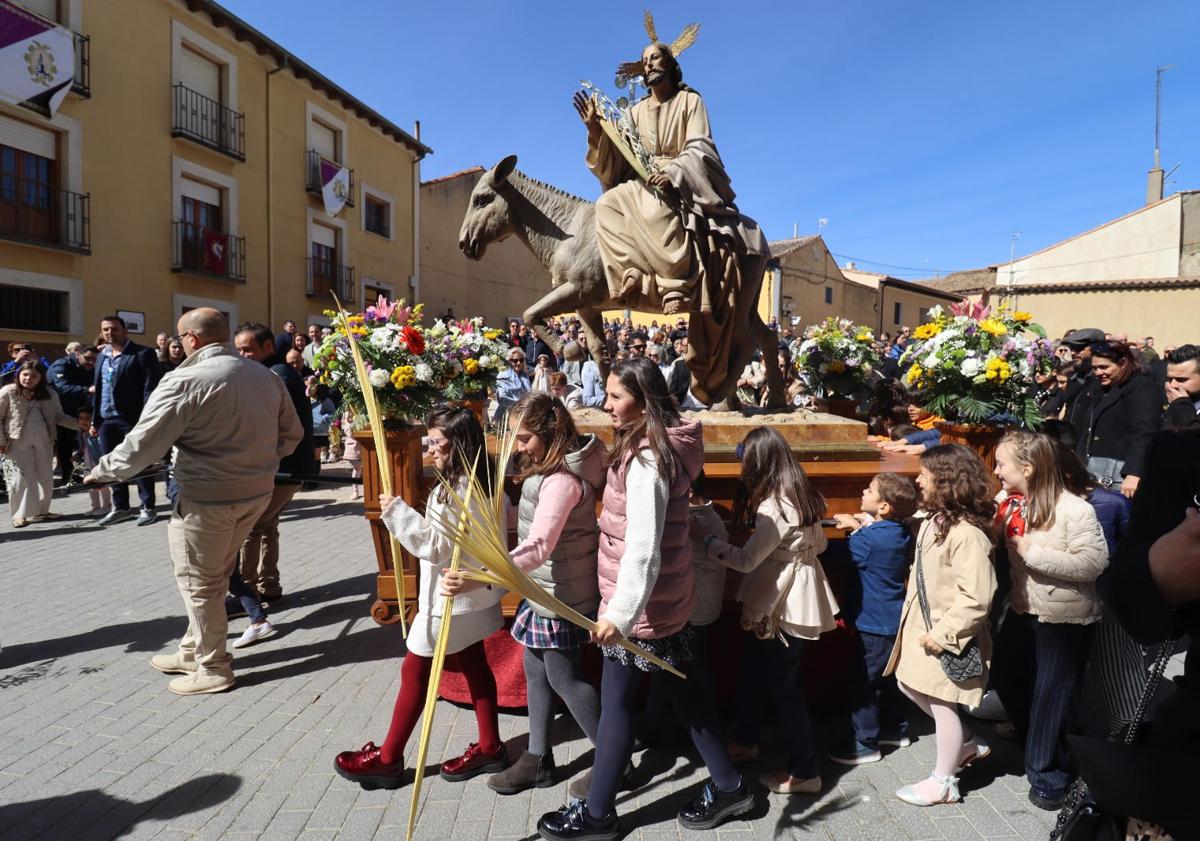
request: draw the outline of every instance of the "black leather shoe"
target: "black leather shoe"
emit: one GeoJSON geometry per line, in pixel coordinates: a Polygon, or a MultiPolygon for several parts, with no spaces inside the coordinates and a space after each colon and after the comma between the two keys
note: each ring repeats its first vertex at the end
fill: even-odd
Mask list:
{"type": "Polygon", "coordinates": [[[715,827],[728,818],[746,813],[754,807],[754,796],[744,779],[741,784],[734,792],[726,793],[720,792],[712,780],[705,784],[699,798],[680,811],[677,822],[686,829],[699,830],[707,830],[715,827]]]}
{"type": "Polygon", "coordinates": [[[1031,803],[1041,809],[1048,811],[1057,811],[1061,809],[1065,798],[1065,793],[1057,793],[1053,794],[1041,792],[1031,787],[1028,797],[1031,803]]]}
{"type": "Polygon", "coordinates": [[[576,800],[554,812],[544,814],[538,821],[537,828],[542,838],[554,841],[616,841],[620,835],[616,811],[612,811],[605,817],[598,820],[593,818],[588,814],[585,800],[576,800]]]}

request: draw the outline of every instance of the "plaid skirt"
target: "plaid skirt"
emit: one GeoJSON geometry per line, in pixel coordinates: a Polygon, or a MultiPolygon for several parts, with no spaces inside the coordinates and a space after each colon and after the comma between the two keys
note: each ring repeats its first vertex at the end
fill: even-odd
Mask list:
{"type": "MultiPolygon", "coordinates": [[[[674,667],[679,668],[695,659],[694,650],[695,631],[693,625],[689,624],[678,632],[665,637],[652,639],[644,638],[629,638],[632,642],[674,667]]],[[[621,646],[600,646],[602,655],[627,667],[633,667],[645,672],[658,672],[663,671],[661,667],[630,651],[621,646]]]]}
{"type": "Polygon", "coordinates": [[[533,610],[528,601],[523,599],[520,603],[511,630],[511,635],[516,641],[529,648],[544,649],[567,649],[578,648],[591,640],[589,632],[566,620],[541,616],[533,610]]]}

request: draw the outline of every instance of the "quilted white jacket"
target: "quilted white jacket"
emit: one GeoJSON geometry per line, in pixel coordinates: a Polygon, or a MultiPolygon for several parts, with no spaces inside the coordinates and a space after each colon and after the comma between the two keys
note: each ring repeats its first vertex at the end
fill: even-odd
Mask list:
{"type": "Polygon", "coordinates": [[[1054,523],[1047,529],[1026,532],[1024,554],[1019,553],[1013,540],[1007,541],[1013,581],[1010,604],[1016,612],[1031,614],[1048,623],[1090,624],[1099,620],[1101,611],[1094,583],[1109,563],[1107,545],[1092,506],[1079,497],[1064,491],[1056,502],[1054,523]]]}

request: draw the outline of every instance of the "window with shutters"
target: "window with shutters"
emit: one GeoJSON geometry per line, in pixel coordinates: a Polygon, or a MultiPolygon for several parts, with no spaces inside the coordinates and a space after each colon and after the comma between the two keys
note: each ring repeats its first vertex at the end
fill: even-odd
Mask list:
{"type": "Polygon", "coordinates": [[[237,213],[236,181],[188,162],[176,160],[172,167],[178,170],[173,175],[173,193],[177,214],[173,223],[173,251],[172,270],[237,281],[245,281],[245,238],[236,235],[237,213]]]}
{"type": "Polygon", "coordinates": [[[57,134],[39,127],[0,115],[0,236],[8,239],[53,246],[88,252],[88,196],[58,189],[57,134]]]}
{"type": "MultiPolygon", "coordinates": [[[[329,122],[310,114],[307,133],[308,145],[306,168],[306,191],[318,196],[322,195],[325,178],[321,164],[323,160],[340,168],[345,167],[345,129],[332,126],[329,122]]],[[[344,204],[350,207],[355,206],[354,172],[351,168],[348,172],[348,195],[344,204]]]]}
{"type": "Polygon", "coordinates": [[[190,32],[176,31],[173,57],[172,120],[172,136],[183,137],[244,161],[244,115],[235,110],[236,82],[232,56],[190,32]]]}
{"type": "Polygon", "coordinates": [[[893,321],[894,325],[902,325],[902,316],[903,310],[901,302],[894,302],[893,321]]]}
{"type": "Polygon", "coordinates": [[[387,238],[391,237],[391,208],[390,203],[371,195],[366,195],[364,211],[364,226],[366,230],[387,238]]]}
{"type": "Polygon", "coordinates": [[[824,290],[824,301],[827,305],[833,303],[833,288],[827,285],[824,290]]]}
{"type": "Polygon", "coordinates": [[[181,250],[184,268],[203,269],[205,265],[205,242],[207,233],[220,234],[224,233],[219,191],[185,178],[185,193],[181,198],[181,250]],[[204,195],[211,190],[214,195],[204,195]]]}

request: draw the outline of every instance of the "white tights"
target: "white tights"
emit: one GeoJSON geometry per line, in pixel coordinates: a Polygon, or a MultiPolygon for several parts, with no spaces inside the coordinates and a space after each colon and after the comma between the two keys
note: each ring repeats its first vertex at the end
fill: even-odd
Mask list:
{"type": "Polygon", "coordinates": [[[956,775],[965,740],[973,738],[973,734],[965,731],[955,704],[927,695],[900,682],[899,689],[935,722],[936,758],[934,774],[944,777],[952,777],[956,775]]]}

